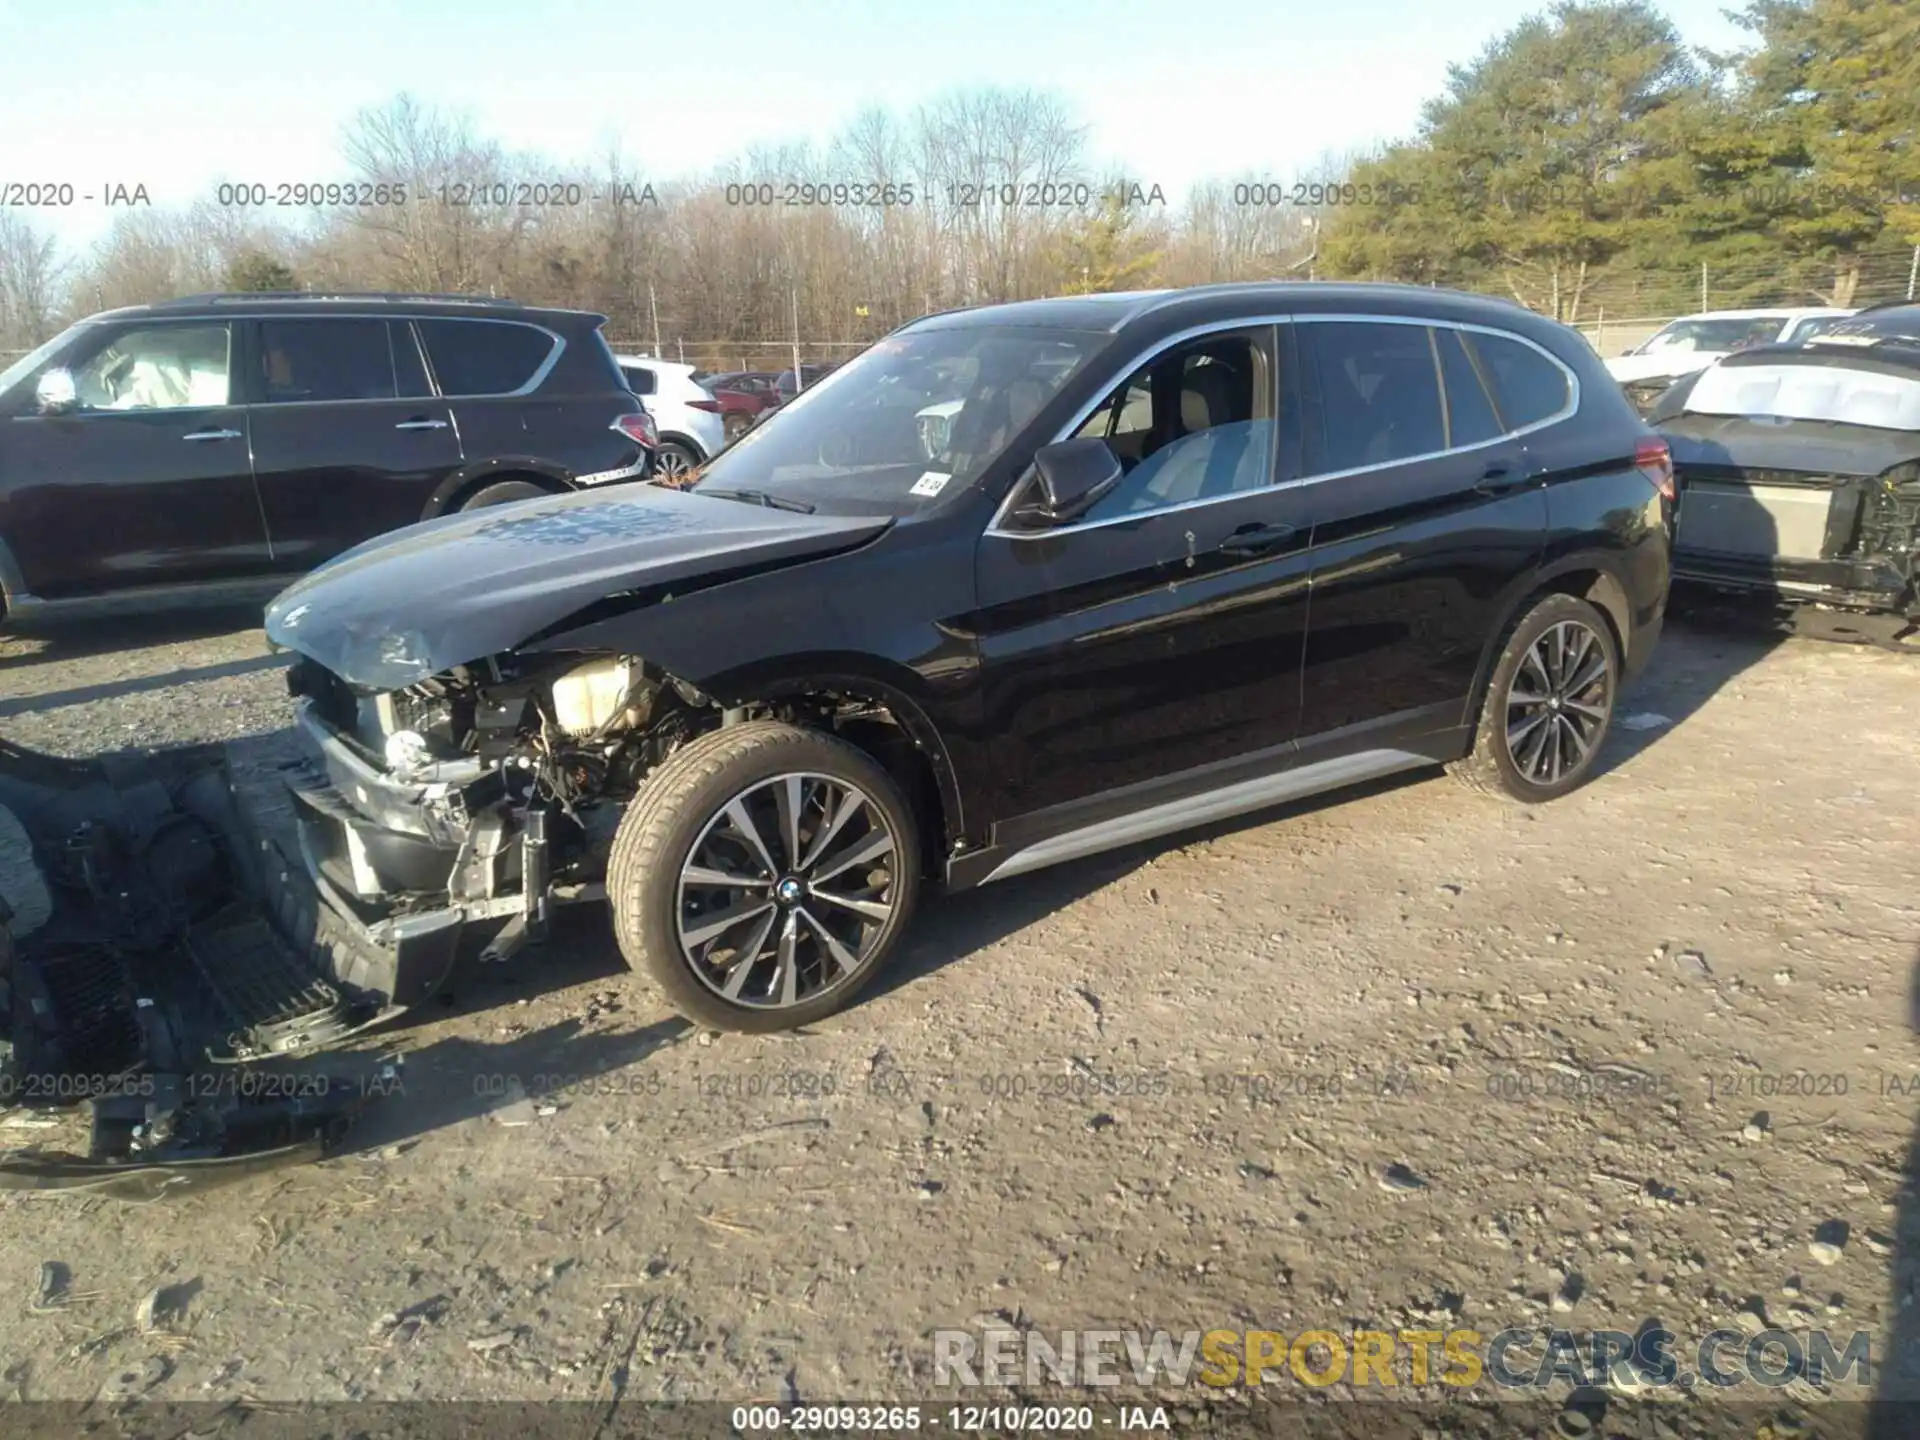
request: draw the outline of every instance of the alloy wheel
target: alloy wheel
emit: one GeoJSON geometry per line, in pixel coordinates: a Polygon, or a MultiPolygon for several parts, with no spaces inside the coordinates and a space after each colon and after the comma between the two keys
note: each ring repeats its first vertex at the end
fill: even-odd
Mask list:
{"type": "Polygon", "coordinates": [[[843,780],[817,773],[794,773],[757,782],[731,799],[706,822],[681,867],[677,888],[676,931],[684,960],[700,981],[728,1002],[748,1008],[785,1009],[816,998],[860,971],[889,927],[897,897],[897,839],[883,809],[868,795],[843,780]]]}
{"type": "Polygon", "coordinates": [[[685,476],[694,468],[691,458],[683,451],[674,446],[662,446],[657,453],[655,464],[656,474],[667,479],[677,479],[685,476]]]}
{"type": "Polygon", "coordinates": [[[1524,780],[1541,785],[1553,785],[1587,765],[1605,729],[1611,708],[1613,676],[1606,646],[1590,626],[1572,620],[1553,623],[1531,644],[1507,687],[1505,741],[1514,766],[1524,780]]]}

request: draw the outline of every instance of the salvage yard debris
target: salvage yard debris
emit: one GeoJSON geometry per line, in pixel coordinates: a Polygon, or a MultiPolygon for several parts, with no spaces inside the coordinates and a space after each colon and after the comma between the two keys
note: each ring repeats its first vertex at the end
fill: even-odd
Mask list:
{"type": "Polygon", "coordinates": [[[86,1154],[29,1149],[0,1154],[0,1189],[88,1191],[143,1201],[327,1154],[362,1108],[391,1089],[393,1065],[367,1061],[323,1071],[305,1065],[300,1052],[340,1031],[337,1017],[349,1009],[265,920],[276,893],[262,865],[262,850],[234,802],[221,748],[207,745],[76,762],[0,742],[0,843],[10,895],[48,895],[45,906],[0,914],[0,1096],[21,1108],[6,1119],[12,1128],[60,1125],[54,1111],[89,1110],[86,1154]]]}

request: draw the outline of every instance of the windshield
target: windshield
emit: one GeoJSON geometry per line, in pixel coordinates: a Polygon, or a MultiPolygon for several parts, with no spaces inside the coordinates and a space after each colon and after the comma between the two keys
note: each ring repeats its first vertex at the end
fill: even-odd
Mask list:
{"type": "Polygon", "coordinates": [[[1728,352],[1771,342],[1779,334],[1782,322],[1779,317],[1743,318],[1691,319],[1675,322],[1653,336],[1645,345],[1642,353],[1650,354],[1668,352],[1728,352]]]}
{"type": "Polygon", "coordinates": [[[36,371],[67,339],[74,331],[70,329],[54,337],[0,371],[0,396],[5,396],[7,392],[26,377],[36,371]]]}
{"type": "Polygon", "coordinates": [[[968,325],[894,335],[810,384],[771,420],[744,435],[711,463],[695,489],[708,494],[748,491],[846,513],[905,515],[969,487],[1022,428],[1109,337],[1087,332],[968,325]]]}

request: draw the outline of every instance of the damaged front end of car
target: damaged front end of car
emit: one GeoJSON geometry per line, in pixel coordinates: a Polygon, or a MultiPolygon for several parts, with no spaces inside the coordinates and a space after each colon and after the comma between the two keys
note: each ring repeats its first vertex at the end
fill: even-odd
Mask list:
{"type": "Polygon", "coordinates": [[[1920,635],[1920,365],[1882,362],[1871,371],[1854,355],[1765,352],[1724,361],[1668,400],[1654,422],[1672,450],[1679,494],[1673,573],[1676,585],[1716,595],[1758,601],[1793,626],[1836,638],[1869,640],[1910,649],[1920,635]]]}
{"type": "Polygon", "coordinates": [[[464,931],[475,922],[500,922],[482,957],[502,960],[544,936],[554,905],[604,898],[605,863],[622,811],[646,774],[692,734],[720,723],[723,714],[704,694],[633,657],[516,656],[509,652],[387,693],[358,691],[311,659],[301,658],[288,673],[300,724],[319,761],[291,780],[304,862],[326,904],[355,925],[360,942],[346,959],[343,981],[400,1009],[419,1003],[445,979],[464,931]]]}
{"type": "Polygon", "coordinates": [[[320,901],[353,939],[333,957],[338,984],[395,1012],[415,1006],[441,986],[472,926],[491,928],[482,958],[505,959],[544,934],[555,906],[602,898],[615,831],[644,778],[694,735],[752,715],[812,719],[858,708],[821,695],[769,704],[715,699],[676,665],[672,673],[650,658],[581,639],[598,620],[672,635],[683,662],[705,652],[672,617],[727,584],[863,546],[889,526],[885,517],[827,516],[638,486],[631,494],[574,494],[416,526],[353,551],[283,592],[266,613],[268,639],[297,657],[288,674],[299,726],[315,757],[290,779],[302,864],[320,901]]]}

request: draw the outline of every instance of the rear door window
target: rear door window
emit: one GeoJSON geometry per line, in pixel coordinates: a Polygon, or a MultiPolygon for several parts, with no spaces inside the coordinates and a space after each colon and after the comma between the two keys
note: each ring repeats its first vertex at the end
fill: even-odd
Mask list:
{"type": "Polygon", "coordinates": [[[261,400],[267,404],[394,399],[397,393],[394,363],[387,322],[377,319],[317,318],[262,321],[260,327],[261,400]]]}
{"type": "Polygon", "coordinates": [[[404,321],[389,322],[389,338],[394,360],[398,395],[403,398],[429,397],[433,394],[421,355],[418,342],[409,323],[404,321]]]}
{"type": "Polygon", "coordinates": [[[449,397],[499,396],[522,391],[535,380],[559,343],[553,336],[532,326],[510,322],[455,319],[421,319],[416,322],[442,394],[449,397]]]}
{"type": "Polygon", "coordinates": [[[1301,339],[1314,350],[1319,379],[1322,469],[1329,472],[1367,468],[1446,450],[1447,434],[1436,354],[1425,325],[1342,321],[1303,325],[1301,339]]]}
{"type": "Polygon", "coordinates": [[[1478,370],[1465,348],[1460,332],[1449,327],[1436,327],[1432,332],[1439,357],[1447,407],[1450,444],[1455,447],[1476,445],[1497,438],[1502,432],[1502,427],[1478,370]]]}
{"type": "Polygon", "coordinates": [[[1463,334],[1491,386],[1505,430],[1519,430],[1557,416],[1567,407],[1570,397],[1568,373],[1537,349],[1517,339],[1481,332],[1463,334]]]}

